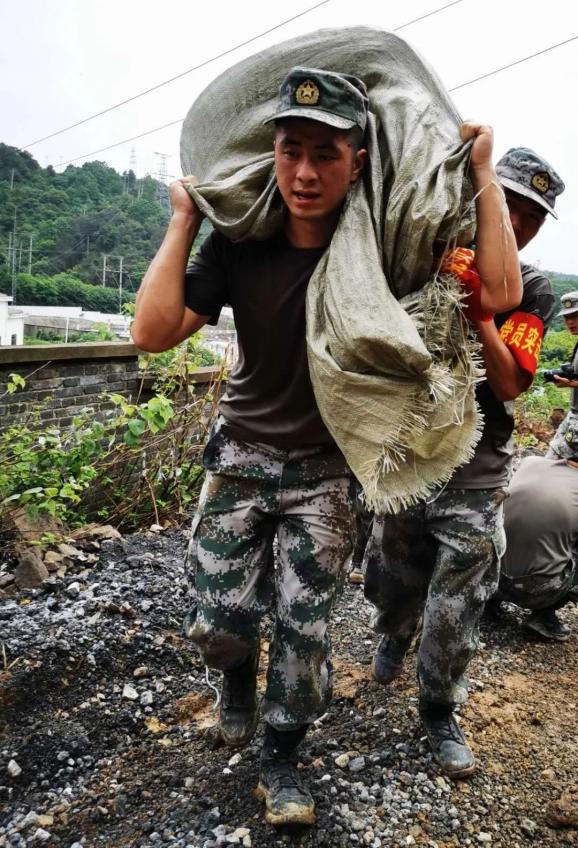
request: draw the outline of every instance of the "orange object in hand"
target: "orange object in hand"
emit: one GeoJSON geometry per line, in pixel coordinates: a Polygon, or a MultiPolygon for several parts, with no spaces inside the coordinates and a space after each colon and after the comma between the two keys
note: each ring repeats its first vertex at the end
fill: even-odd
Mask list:
{"type": "Polygon", "coordinates": [[[472,249],[460,247],[444,255],[440,268],[440,273],[451,274],[459,280],[466,294],[466,298],[463,302],[463,310],[466,317],[471,321],[489,321],[493,319],[493,314],[483,311],[481,303],[481,279],[474,263],[475,253],[472,249]]]}

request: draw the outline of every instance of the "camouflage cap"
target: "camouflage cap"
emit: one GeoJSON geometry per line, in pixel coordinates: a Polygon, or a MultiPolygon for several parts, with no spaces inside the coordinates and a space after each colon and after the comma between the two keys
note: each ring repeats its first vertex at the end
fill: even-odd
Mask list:
{"type": "Polygon", "coordinates": [[[561,179],[548,162],[528,148],[512,148],[499,160],[496,166],[496,172],[502,186],[534,201],[557,219],[554,209],[556,197],[564,191],[565,185],[561,179]]]}
{"type": "Polygon", "coordinates": [[[561,300],[562,309],[558,312],[558,316],[563,316],[578,312],[578,291],[571,291],[562,295],[561,300]]]}
{"type": "Polygon", "coordinates": [[[279,110],[263,123],[267,123],[287,117],[301,117],[324,123],[337,129],[348,130],[358,125],[364,131],[367,121],[368,97],[365,84],[356,77],[324,70],[304,67],[293,67],[283,82],[279,91],[279,110]]]}

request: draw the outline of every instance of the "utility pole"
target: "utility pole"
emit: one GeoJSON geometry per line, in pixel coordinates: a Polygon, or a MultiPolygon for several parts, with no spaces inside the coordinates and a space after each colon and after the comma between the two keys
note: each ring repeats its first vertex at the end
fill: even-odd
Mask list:
{"type": "Polygon", "coordinates": [[[8,234],[8,245],[7,250],[6,263],[8,267],[11,267],[11,260],[12,242],[13,234],[11,230],[8,234]]]}
{"type": "Polygon", "coordinates": [[[87,235],[86,253],[85,254],[86,259],[88,259],[90,250],[90,235],[87,235]]]}
{"type": "Polygon", "coordinates": [[[10,191],[14,190],[13,189],[14,183],[15,169],[13,168],[11,169],[10,186],[10,191]]]}
{"type": "Polygon", "coordinates": [[[123,261],[124,257],[120,255],[119,260],[119,315],[122,307],[122,277],[123,261]]]}
{"type": "Polygon", "coordinates": [[[119,311],[122,304],[123,276],[124,270],[124,256],[108,254],[103,254],[102,286],[104,286],[106,282],[106,274],[118,274],[119,300],[119,311]],[[119,263],[118,270],[107,266],[108,260],[118,260],[119,263]]]}
{"type": "Polygon", "coordinates": [[[28,260],[28,265],[27,272],[30,276],[31,274],[32,256],[32,249],[33,237],[31,233],[29,236],[28,260]]]}
{"type": "Polygon", "coordinates": [[[16,206],[14,206],[13,227],[11,243],[11,255],[12,260],[11,264],[12,276],[12,293],[13,303],[16,303],[16,242],[17,220],[17,211],[16,206]]]}
{"type": "Polygon", "coordinates": [[[17,303],[16,302],[16,251],[15,240],[13,236],[12,253],[12,281],[11,292],[13,300],[13,304],[17,303]]]}

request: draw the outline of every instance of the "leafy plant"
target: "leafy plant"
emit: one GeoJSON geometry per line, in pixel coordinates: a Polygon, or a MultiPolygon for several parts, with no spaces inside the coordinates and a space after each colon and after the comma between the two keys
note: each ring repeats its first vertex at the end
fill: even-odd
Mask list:
{"type": "MultiPolygon", "coordinates": [[[[104,420],[97,419],[94,409],[87,408],[74,419],[70,427],[45,426],[41,421],[41,405],[22,423],[0,431],[0,532],[7,529],[6,515],[9,510],[23,507],[33,515],[46,514],[58,519],[71,529],[94,519],[109,522],[128,530],[184,516],[195,496],[203,473],[200,457],[208,430],[215,416],[222,372],[204,395],[195,395],[190,387],[171,398],[159,391],[143,402],[132,403],[119,394],[102,395],[111,406],[104,420]]],[[[25,385],[23,378],[14,373],[8,385],[9,392],[25,385]]]]}

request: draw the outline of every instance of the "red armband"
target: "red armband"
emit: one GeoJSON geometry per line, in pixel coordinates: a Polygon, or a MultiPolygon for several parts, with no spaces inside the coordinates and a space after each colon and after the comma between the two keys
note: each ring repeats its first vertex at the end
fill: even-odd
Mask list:
{"type": "Polygon", "coordinates": [[[543,321],[536,315],[520,311],[516,311],[503,323],[499,330],[500,337],[512,354],[520,368],[534,376],[537,370],[544,331],[543,321]]]}
{"type": "Polygon", "coordinates": [[[493,314],[483,311],[481,303],[481,280],[474,263],[475,254],[473,250],[466,248],[458,248],[444,256],[440,269],[440,273],[451,274],[459,280],[466,296],[463,302],[463,313],[471,321],[489,321],[493,319],[493,314]]]}

